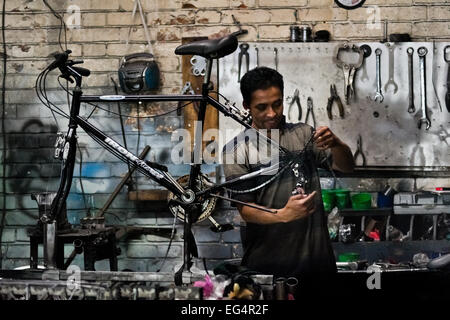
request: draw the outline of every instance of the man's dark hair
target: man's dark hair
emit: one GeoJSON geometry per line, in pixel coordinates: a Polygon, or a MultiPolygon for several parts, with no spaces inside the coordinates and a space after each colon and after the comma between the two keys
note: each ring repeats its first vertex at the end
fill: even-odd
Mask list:
{"type": "Polygon", "coordinates": [[[283,79],[281,74],[275,70],[267,67],[258,67],[251,70],[244,75],[241,80],[240,87],[244,102],[248,107],[251,102],[251,97],[253,92],[257,90],[265,90],[271,87],[278,87],[283,95],[284,84],[283,79]]]}

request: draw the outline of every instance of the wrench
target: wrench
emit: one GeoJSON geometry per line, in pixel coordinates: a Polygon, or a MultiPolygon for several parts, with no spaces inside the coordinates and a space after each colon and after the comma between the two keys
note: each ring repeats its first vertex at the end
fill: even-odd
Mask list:
{"type": "MultiPolygon", "coordinates": [[[[447,45],[444,49],[444,60],[447,64],[448,66],[447,77],[447,81],[446,86],[447,84],[447,90],[445,98],[446,106],[448,112],[450,112],[450,60],[448,57],[448,52],[450,48],[450,45],[447,45]]],[[[442,113],[442,109],[441,107],[441,111],[442,113]]],[[[438,101],[439,103],[439,98],[438,101]]]]}
{"type": "Polygon", "coordinates": [[[426,90],[426,56],[428,52],[427,48],[425,47],[420,47],[417,52],[418,52],[420,63],[421,88],[421,99],[422,115],[418,123],[418,128],[421,129],[422,123],[426,122],[426,129],[427,131],[431,127],[431,123],[428,117],[427,111],[426,90]]]}
{"type": "Polygon", "coordinates": [[[257,47],[255,47],[256,57],[256,67],[259,67],[259,48],[257,47]]]}
{"type": "Polygon", "coordinates": [[[389,91],[387,89],[389,85],[395,86],[394,87],[394,94],[396,94],[398,90],[398,86],[394,80],[394,51],[395,49],[393,44],[389,44],[388,42],[389,52],[389,79],[385,85],[385,92],[389,91]]]}
{"type": "Polygon", "coordinates": [[[377,91],[375,95],[374,100],[375,102],[379,97],[379,102],[381,103],[384,99],[384,97],[382,93],[381,84],[381,58],[382,50],[378,48],[375,50],[376,58],[376,75],[377,87],[377,91]]]}
{"type": "Polygon", "coordinates": [[[409,84],[409,103],[408,112],[410,113],[415,113],[414,96],[413,73],[413,57],[414,49],[410,46],[407,50],[408,58],[408,64],[409,84]]]}
{"type": "Polygon", "coordinates": [[[275,68],[277,72],[278,70],[278,49],[276,48],[274,48],[274,54],[275,68]]]}

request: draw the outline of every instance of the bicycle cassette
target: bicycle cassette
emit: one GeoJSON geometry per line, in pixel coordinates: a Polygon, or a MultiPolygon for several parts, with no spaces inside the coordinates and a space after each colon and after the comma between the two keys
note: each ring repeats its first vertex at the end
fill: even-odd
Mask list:
{"type": "MultiPolygon", "coordinates": [[[[206,219],[211,215],[215,208],[217,200],[217,198],[211,197],[203,200],[201,204],[201,213],[198,218],[195,222],[200,222],[206,219]]],[[[179,205],[169,205],[169,209],[179,220],[184,221],[185,217],[185,210],[179,205]]],[[[198,190],[203,190],[212,186],[213,186],[213,183],[209,181],[205,175],[200,174],[200,178],[197,182],[196,186],[198,190]]],[[[189,181],[189,175],[185,175],[177,179],[177,181],[181,186],[186,187],[189,181]]],[[[176,196],[170,191],[167,198],[168,202],[173,199],[176,199],[176,196]]]]}

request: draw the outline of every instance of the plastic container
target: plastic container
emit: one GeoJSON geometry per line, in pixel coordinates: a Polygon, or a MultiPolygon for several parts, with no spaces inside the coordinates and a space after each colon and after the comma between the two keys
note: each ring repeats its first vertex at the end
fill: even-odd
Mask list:
{"type": "Polygon", "coordinates": [[[322,190],[322,199],[325,211],[329,212],[330,211],[334,208],[336,202],[336,198],[335,193],[330,191],[331,190],[324,189],[326,190],[322,190]]]}
{"type": "Polygon", "coordinates": [[[335,202],[338,209],[342,209],[349,208],[350,206],[350,191],[346,189],[332,189],[331,192],[333,192],[335,194],[336,202],[335,202]]]}
{"type": "Polygon", "coordinates": [[[353,252],[347,252],[349,253],[345,253],[339,254],[338,258],[338,262],[354,262],[359,260],[361,254],[353,252]]]}
{"type": "Polygon", "coordinates": [[[352,195],[351,200],[352,204],[352,208],[358,210],[365,209],[369,209],[371,208],[372,200],[372,195],[369,193],[357,193],[359,194],[352,195]]]}
{"type": "Polygon", "coordinates": [[[388,207],[392,207],[393,205],[393,196],[387,196],[382,192],[378,192],[377,201],[377,207],[382,208],[388,207]]]}

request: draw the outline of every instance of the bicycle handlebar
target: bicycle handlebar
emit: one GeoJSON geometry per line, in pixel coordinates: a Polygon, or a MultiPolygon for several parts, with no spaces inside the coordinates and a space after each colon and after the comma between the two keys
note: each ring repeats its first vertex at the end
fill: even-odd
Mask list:
{"type": "Polygon", "coordinates": [[[248,30],[240,29],[242,30],[239,30],[235,32],[234,32],[230,34],[237,37],[241,35],[249,33],[248,32],[248,30]]]}
{"type": "Polygon", "coordinates": [[[59,53],[55,53],[54,56],[55,61],[51,63],[48,67],[49,72],[50,71],[58,67],[62,67],[66,62],[70,53],[72,53],[72,51],[70,50],[66,50],[66,51],[59,53]]]}

